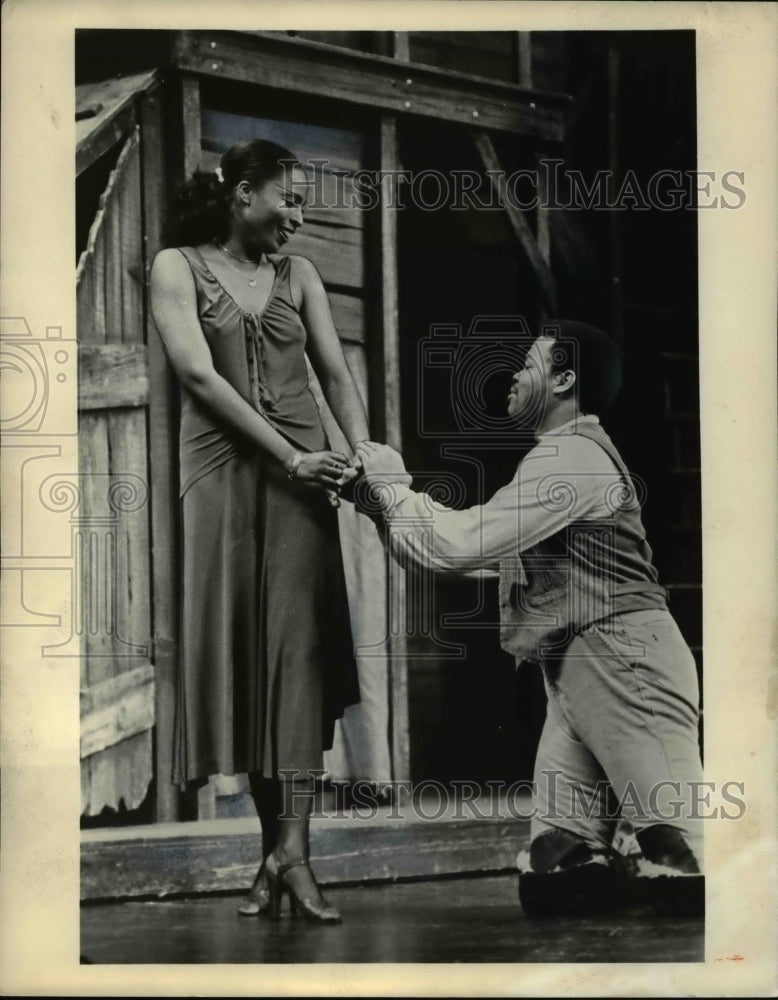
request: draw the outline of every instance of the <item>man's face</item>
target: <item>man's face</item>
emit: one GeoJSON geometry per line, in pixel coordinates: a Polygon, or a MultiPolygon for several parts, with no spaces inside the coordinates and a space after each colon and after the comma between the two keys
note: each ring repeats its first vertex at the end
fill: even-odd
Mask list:
{"type": "Polygon", "coordinates": [[[508,415],[531,426],[537,426],[544,415],[549,400],[552,396],[552,380],[550,355],[554,342],[553,338],[542,337],[535,340],[526,355],[524,367],[514,374],[507,402],[508,415]]]}

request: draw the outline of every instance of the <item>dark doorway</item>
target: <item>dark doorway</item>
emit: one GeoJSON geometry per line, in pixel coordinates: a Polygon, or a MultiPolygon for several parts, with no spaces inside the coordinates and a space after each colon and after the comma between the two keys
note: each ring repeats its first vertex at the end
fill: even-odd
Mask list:
{"type": "MultiPolygon", "coordinates": [[[[511,477],[528,444],[506,426],[505,408],[510,379],[529,340],[521,319],[530,327],[537,321],[535,286],[521,259],[503,209],[457,205],[457,171],[480,173],[481,165],[469,132],[426,122],[422,126],[406,123],[401,132],[401,163],[413,180],[404,184],[398,228],[403,452],[417,488],[454,508],[483,503],[511,477]]],[[[514,660],[499,647],[496,580],[479,581],[459,575],[413,573],[408,586],[414,593],[408,640],[408,676],[411,777],[415,780],[509,781],[530,775],[539,728],[543,720],[543,698],[538,678],[532,672],[516,674],[514,660]]],[[[485,198],[490,188],[485,182],[480,195],[485,198]]]]}

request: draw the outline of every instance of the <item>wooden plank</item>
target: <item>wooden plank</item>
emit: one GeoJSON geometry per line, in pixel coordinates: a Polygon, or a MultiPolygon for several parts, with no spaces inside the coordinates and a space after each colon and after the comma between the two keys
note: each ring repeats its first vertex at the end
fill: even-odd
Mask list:
{"type": "Polygon", "coordinates": [[[183,149],[184,173],[188,178],[200,164],[202,153],[200,92],[200,83],[198,78],[189,74],[182,74],[180,81],[181,123],[183,134],[183,149]]]}
{"type": "MultiPolygon", "coordinates": [[[[536,237],[538,249],[551,274],[551,217],[549,208],[551,191],[549,189],[547,173],[543,168],[542,161],[547,153],[541,150],[534,153],[538,182],[537,190],[538,204],[536,211],[536,237]]],[[[531,32],[518,32],[519,70],[519,84],[530,87],[533,85],[532,38],[531,32]]],[[[538,311],[538,320],[542,323],[552,317],[548,315],[550,304],[547,300],[544,309],[542,305],[538,311]]]]}
{"type": "Polygon", "coordinates": [[[79,414],[79,460],[81,495],[79,514],[82,548],[80,583],[80,604],[84,634],[83,646],[89,685],[113,675],[113,666],[111,661],[113,628],[110,586],[112,581],[113,547],[113,532],[108,520],[110,513],[108,501],[109,471],[110,463],[106,414],[85,412],[79,414]]]}
{"type": "Polygon", "coordinates": [[[82,815],[88,814],[89,806],[90,780],[90,769],[88,760],[82,760],[80,763],[80,788],[81,792],[80,797],[81,804],[80,813],[82,815]]]}
{"type": "Polygon", "coordinates": [[[538,188],[537,227],[537,245],[542,257],[550,271],[551,267],[551,227],[549,203],[550,203],[548,187],[546,183],[546,171],[542,168],[541,159],[544,154],[536,154],[536,163],[539,181],[538,188]]]}
{"type": "Polygon", "coordinates": [[[118,745],[92,755],[81,762],[82,770],[87,769],[89,776],[87,794],[82,800],[82,814],[89,816],[99,815],[105,807],[118,811],[122,805],[128,810],[137,809],[146,798],[153,774],[152,730],[147,730],[128,738],[118,745]]]}
{"type": "Polygon", "coordinates": [[[294,237],[289,250],[289,254],[300,254],[314,262],[325,284],[334,284],[346,288],[361,290],[364,284],[364,255],[362,234],[359,230],[310,224],[303,227],[294,237]]]}
{"type": "MultiPolygon", "coordinates": [[[[116,535],[117,546],[116,563],[116,630],[114,636],[114,651],[118,670],[132,669],[138,653],[149,654],[151,634],[151,581],[148,494],[139,498],[119,513],[116,535]]],[[[130,484],[129,489],[134,490],[138,483],[147,484],[149,479],[147,457],[147,422],[145,409],[118,409],[107,413],[112,483],[116,486],[124,480],[130,484]]]]}
{"type": "Polygon", "coordinates": [[[118,165],[112,175],[104,206],[104,224],[106,228],[106,238],[104,246],[106,257],[104,265],[106,280],[106,338],[108,342],[120,342],[122,338],[122,271],[124,265],[122,239],[122,218],[120,213],[119,192],[124,180],[124,170],[118,169],[118,165]]]}
{"type": "MultiPolygon", "coordinates": [[[[466,807],[457,816],[450,808],[441,818],[422,819],[402,804],[372,816],[315,815],[311,822],[311,855],[318,879],[325,884],[515,869],[517,851],[529,847],[529,822],[484,804],[484,819],[473,818],[466,807]]],[[[256,819],[241,818],[82,832],[81,841],[81,892],[83,900],[244,889],[251,885],[260,855],[260,828],[256,819]]],[[[423,803],[423,815],[435,816],[436,802],[423,803]]],[[[523,802],[517,807],[527,816],[530,804],[523,802]]]]}
{"type": "Polygon", "coordinates": [[[79,368],[78,403],[80,411],[105,409],[115,407],[136,407],[145,405],[148,401],[149,391],[149,379],[145,345],[135,343],[110,343],[101,345],[80,344],[78,352],[79,368]]]}
{"type": "Polygon", "coordinates": [[[144,334],[143,327],[143,290],[142,229],[140,190],[140,143],[136,132],[131,153],[128,159],[122,184],[119,189],[119,211],[121,235],[121,277],[122,281],[121,338],[124,343],[142,343],[144,334]]]}
{"type": "MultiPolygon", "coordinates": [[[[399,316],[398,239],[396,210],[390,209],[387,198],[383,196],[380,209],[380,263],[382,315],[381,338],[383,353],[383,423],[386,442],[398,451],[402,450],[400,381],[401,375],[399,316]]],[[[387,555],[387,651],[389,670],[389,682],[392,770],[394,780],[407,780],[410,772],[410,759],[407,680],[407,589],[405,572],[387,555]]],[[[392,175],[401,169],[396,119],[385,115],[381,120],[380,161],[382,174],[392,175]]]]}
{"type": "Polygon", "coordinates": [[[91,287],[91,300],[77,292],[79,323],[86,321],[83,330],[79,329],[79,339],[100,342],[107,340],[118,341],[122,339],[123,304],[123,271],[125,264],[120,192],[127,182],[131,182],[133,160],[137,157],[138,141],[134,133],[124,145],[99,202],[99,208],[89,232],[86,248],[80,259],[76,275],[77,291],[84,281],[91,287]]]}
{"type": "Polygon", "coordinates": [[[405,113],[472,125],[476,120],[482,128],[511,132],[556,143],[564,138],[563,108],[570,102],[566,96],[524,91],[515,85],[424,66],[382,56],[344,50],[311,41],[268,37],[253,32],[179,32],[174,42],[173,64],[185,71],[343,101],[397,114],[405,113]]]}
{"type": "MultiPolygon", "coordinates": [[[[622,284],[622,220],[619,212],[610,212],[609,217],[610,244],[611,314],[611,334],[619,345],[623,343],[624,318],[624,298],[622,284]]],[[[610,45],[607,52],[608,94],[608,164],[609,172],[615,191],[620,179],[619,134],[618,114],[620,79],[620,52],[616,45],[610,45]]]]}
{"type": "Polygon", "coordinates": [[[154,667],[152,663],[145,661],[124,672],[93,685],[80,688],[80,712],[82,720],[88,715],[102,710],[120,702],[127,693],[139,688],[153,687],[154,675],[154,667]]]}
{"type": "Polygon", "coordinates": [[[518,207],[506,196],[506,179],[490,137],[484,133],[474,131],[473,139],[484,166],[497,190],[498,196],[507,214],[517,240],[529,263],[545,302],[551,312],[555,312],[556,293],[555,282],[549,267],[541,252],[525,217],[518,207]]]}
{"type": "MultiPolygon", "coordinates": [[[[127,810],[138,809],[147,797],[153,776],[154,751],[153,746],[153,731],[149,729],[130,737],[114,749],[115,784],[127,810]]],[[[92,760],[100,757],[99,753],[92,760]]]]}
{"type": "Polygon", "coordinates": [[[410,33],[410,60],[415,63],[455,71],[459,73],[516,84],[516,54],[511,31],[448,31],[415,31],[410,33]]]}
{"type": "Polygon", "coordinates": [[[531,32],[520,31],[516,33],[517,37],[518,73],[518,81],[521,87],[532,88],[532,43],[531,32]]]}
{"type": "MultiPolygon", "coordinates": [[[[82,655],[83,659],[82,686],[96,684],[113,676],[113,604],[112,600],[114,533],[105,520],[109,510],[107,497],[109,460],[106,414],[85,412],[79,414],[79,468],[81,475],[82,501],[80,511],[78,571],[79,583],[77,599],[82,630],[82,655]]],[[[87,779],[87,793],[83,806],[88,815],[97,815],[105,805],[116,808],[118,801],[114,757],[109,752],[95,755],[86,761],[87,779]]]]}
{"type": "MultiPolygon", "coordinates": [[[[156,777],[155,813],[159,822],[175,820],[179,814],[179,795],[171,783],[177,644],[177,575],[176,540],[178,528],[177,415],[177,390],[149,310],[146,317],[149,379],[149,465],[153,475],[151,498],[152,601],[154,610],[152,640],[156,679],[156,728],[154,769],[156,777]]],[[[153,92],[144,96],[140,104],[144,237],[144,268],[147,274],[154,256],[162,244],[161,224],[166,204],[163,119],[159,93],[153,92]]]]}
{"type": "MultiPolygon", "coordinates": [[[[400,394],[400,357],[397,243],[397,217],[395,209],[389,207],[388,197],[382,197],[380,212],[381,251],[382,303],[383,374],[386,390],[385,404],[386,441],[399,452],[402,448],[400,394]]],[[[381,124],[381,172],[388,175],[400,170],[400,165],[396,119],[390,116],[383,116],[381,124]]]]}
{"type": "MultiPolygon", "coordinates": [[[[124,139],[127,134],[132,130],[136,122],[135,108],[132,104],[128,104],[97,131],[88,135],[85,139],[78,144],[76,152],[76,174],[79,175],[113,147],[124,139]]],[[[77,130],[80,123],[76,123],[77,130]]]]}
{"type": "Polygon", "coordinates": [[[410,56],[409,33],[404,31],[392,31],[393,50],[392,55],[396,59],[406,62],[410,61],[410,56]]]}
{"type": "Polygon", "coordinates": [[[105,192],[99,200],[99,206],[88,241],[92,241],[92,231],[94,231],[93,256],[94,280],[93,321],[96,341],[106,342],[106,299],[105,292],[106,270],[106,228],[104,224],[105,216],[105,192]]]}
{"type": "Polygon", "coordinates": [[[81,727],[80,738],[80,755],[83,759],[151,728],[154,723],[154,668],[149,662],[124,672],[89,687],[81,691],[80,706],[81,727]]]}
{"type": "Polygon", "coordinates": [[[337,332],[342,342],[365,344],[365,304],[361,297],[331,291],[328,296],[330,301],[333,318],[337,332]]]}
{"type": "Polygon", "coordinates": [[[76,299],[77,309],[77,337],[80,345],[94,342],[97,338],[94,322],[94,311],[93,306],[95,293],[94,288],[94,271],[92,251],[86,250],[81,257],[77,273],[76,299]]]}
{"type": "MultiPolygon", "coordinates": [[[[338,138],[326,138],[319,135],[317,126],[311,126],[310,130],[304,126],[295,130],[291,151],[309,172],[316,175],[316,201],[336,204],[345,200],[343,193],[349,191],[342,186],[364,167],[365,152],[358,141],[341,143],[338,138]]],[[[217,135],[211,131],[216,121],[215,115],[208,113],[211,109],[206,109],[203,123],[201,169],[214,170],[221,156],[232,143],[248,138],[271,138],[276,142],[280,138],[274,129],[269,136],[265,131],[265,123],[261,116],[235,115],[229,112],[219,112],[222,126],[230,122],[226,133],[220,130],[217,135]]]]}
{"type": "Polygon", "coordinates": [[[88,105],[100,105],[101,109],[98,114],[76,121],[76,171],[78,175],[135,127],[136,122],[135,107],[136,95],[155,85],[159,78],[159,71],[154,70],[128,76],[114,77],[106,80],[81,84],[76,87],[76,111],[88,105]]]}

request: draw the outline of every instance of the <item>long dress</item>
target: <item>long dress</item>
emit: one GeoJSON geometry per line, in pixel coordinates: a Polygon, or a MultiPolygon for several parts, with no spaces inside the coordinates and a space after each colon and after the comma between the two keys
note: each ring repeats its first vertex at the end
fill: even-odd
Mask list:
{"type": "MultiPolygon", "coordinates": [[[[172,781],[180,785],[204,780],[208,775],[256,772],[268,777],[304,775],[322,767],[323,750],[331,748],[335,721],[359,695],[336,513],[322,490],[288,478],[284,468],[181,390],[180,446],[183,584],[172,781]]],[[[326,449],[328,443],[308,380],[304,351],[307,333],[291,296],[289,257],[270,257],[276,273],[268,301],[260,314],[243,310],[218,281],[197,248],[180,248],[194,275],[200,322],[218,372],[301,452],[326,449]]]]}

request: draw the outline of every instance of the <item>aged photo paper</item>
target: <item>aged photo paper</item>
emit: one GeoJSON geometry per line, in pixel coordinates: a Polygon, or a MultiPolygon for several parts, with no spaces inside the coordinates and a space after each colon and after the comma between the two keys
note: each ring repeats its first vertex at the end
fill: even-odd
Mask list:
{"type": "Polygon", "coordinates": [[[9,995],[390,996],[773,996],[778,988],[778,815],[776,514],[778,510],[776,352],[778,229],[777,4],[767,3],[601,3],[441,0],[348,2],[233,0],[227,2],[6,0],[2,8],[2,220],[0,308],[2,371],[2,570],[0,712],[1,835],[0,842],[0,991],[9,995]],[[411,31],[694,31],[696,52],[697,172],[738,177],[737,192],[727,207],[716,201],[697,209],[702,525],[705,780],[711,783],[710,808],[727,806],[720,789],[735,782],[745,805],[736,818],[705,823],[706,905],[705,962],[379,964],[219,965],[80,965],[80,802],[79,657],[72,628],[75,579],[70,511],[76,501],[57,481],[79,470],[78,359],[74,260],[75,32],[87,28],[140,29],[411,31]],[[36,476],[35,461],[45,462],[46,477],[36,476]]]}

